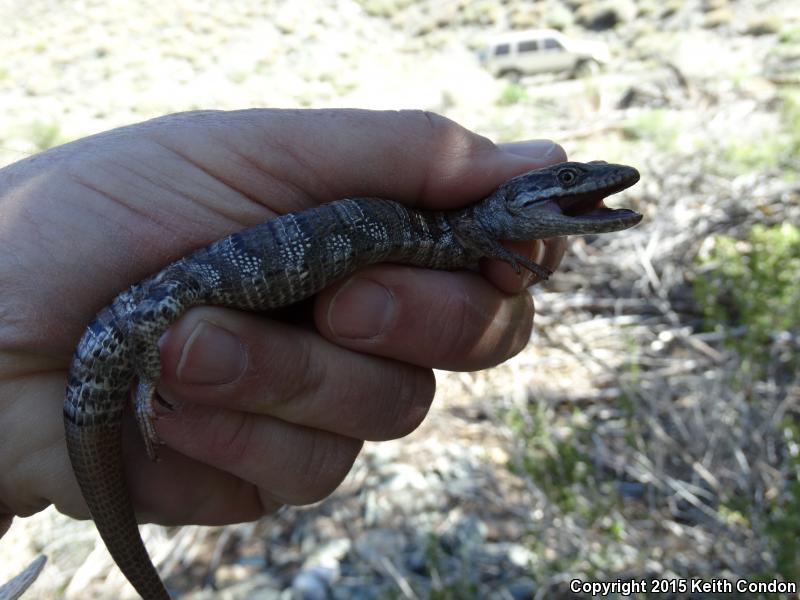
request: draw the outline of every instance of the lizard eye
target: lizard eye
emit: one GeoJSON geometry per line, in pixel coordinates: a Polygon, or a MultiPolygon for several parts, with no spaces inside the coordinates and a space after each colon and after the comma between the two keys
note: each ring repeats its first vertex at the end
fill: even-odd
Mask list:
{"type": "Polygon", "coordinates": [[[577,179],[577,173],[572,169],[563,169],[558,172],[557,176],[560,183],[565,186],[569,186],[575,183],[577,179]]]}

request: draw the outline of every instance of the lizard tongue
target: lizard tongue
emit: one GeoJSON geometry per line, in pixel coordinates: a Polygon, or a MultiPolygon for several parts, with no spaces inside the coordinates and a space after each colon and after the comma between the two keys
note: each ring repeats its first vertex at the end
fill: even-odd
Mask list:
{"type": "Polygon", "coordinates": [[[583,219],[616,219],[639,214],[630,209],[624,208],[613,209],[606,206],[602,199],[591,206],[581,206],[576,210],[569,210],[562,212],[568,216],[572,216],[579,217],[583,219]]]}
{"type": "Polygon", "coordinates": [[[603,220],[616,220],[634,217],[638,215],[634,210],[623,208],[613,209],[606,206],[604,202],[605,197],[595,193],[589,193],[558,199],[552,202],[552,209],[566,216],[582,219],[603,220]]]}

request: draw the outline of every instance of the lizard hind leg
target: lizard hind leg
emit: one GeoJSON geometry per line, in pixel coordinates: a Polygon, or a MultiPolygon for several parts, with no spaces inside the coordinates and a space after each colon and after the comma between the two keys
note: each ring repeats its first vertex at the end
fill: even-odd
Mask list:
{"type": "Polygon", "coordinates": [[[158,460],[157,448],[161,443],[155,429],[155,421],[158,417],[154,409],[155,402],[171,407],[158,396],[157,388],[161,375],[161,358],[158,343],[161,336],[185,311],[196,303],[197,291],[184,281],[160,281],[151,287],[131,315],[128,332],[132,343],[132,361],[137,377],[137,382],[134,399],[134,413],[150,460],[158,460]]]}
{"type": "Polygon", "coordinates": [[[158,418],[153,408],[153,401],[157,399],[157,394],[156,390],[157,380],[151,380],[140,377],[137,383],[134,400],[134,412],[139,429],[149,458],[154,461],[158,461],[158,454],[157,447],[162,443],[157,434],[155,429],[154,422],[158,418]]]}

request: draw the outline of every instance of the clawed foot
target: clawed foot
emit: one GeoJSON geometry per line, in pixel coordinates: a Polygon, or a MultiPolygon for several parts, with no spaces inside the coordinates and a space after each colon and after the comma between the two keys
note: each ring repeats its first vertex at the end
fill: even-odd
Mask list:
{"type": "Polygon", "coordinates": [[[516,261],[511,263],[518,275],[521,273],[520,265],[524,267],[536,275],[542,280],[547,280],[552,273],[552,271],[533,261],[528,258],[518,254],[514,253],[512,255],[515,260],[516,261]]]}
{"type": "Polygon", "coordinates": [[[158,418],[153,408],[154,399],[171,410],[174,408],[158,396],[155,390],[156,383],[152,381],[148,381],[140,378],[137,385],[134,408],[136,418],[145,446],[149,458],[154,461],[158,461],[158,456],[157,447],[162,443],[155,430],[154,421],[158,418]]]}
{"type": "Polygon", "coordinates": [[[174,405],[163,398],[160,394],[156,393],[155,398],[156,402],[161,406],[170,411],[175,411],[175,405],[174,405]]]}
{"type": "Polygon", "coordinates": [[[547,280],[552,273],[550,270],[535,262],[530,259],[515,252],[510,251],[503,246],[498,244],[495,250],[496,252],[495,257],[505,261],[510,264],[517,274],[521,274],[522,267],[523,267],[535,274],[542,280],[547,280]]]}
{"type": "Polygon", "coordinates": [[[507,262],[519,276],[523,267],[539,277],[542,280],[547,280],[552,273],[552,271],[527,257],[519,254],[508,249],[498,240],[489,236],[485,231],[480,228],[471,227],[469,230],[470,236],[466,242],[462,241],[469,248],[480,253],[483,257],[498,259],[507,262]]]}

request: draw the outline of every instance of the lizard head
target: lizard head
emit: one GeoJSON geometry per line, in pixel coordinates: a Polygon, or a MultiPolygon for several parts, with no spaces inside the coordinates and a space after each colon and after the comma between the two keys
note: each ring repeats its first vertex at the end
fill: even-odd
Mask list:
{"type": "Polygon", "coordinates": [[[594,161],[588,163],[568,162],[528,172],[511,179],[498,188],[494,194],[487,199],[487,207],[498,217],[498,208],[507,213],[498,219],[504,223],[502,238],[514,240],[527,240],[558,236],[600,233],[622,230],[630,227],[641,221],[642,215],[630,209],[611,209],[604,204],[605,198],[631,186],[639,180],[639,172],[630,166],[594,161]]]}

